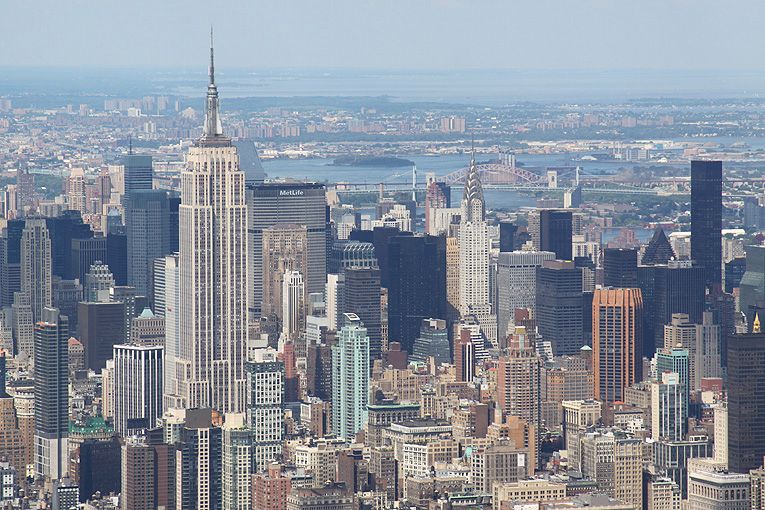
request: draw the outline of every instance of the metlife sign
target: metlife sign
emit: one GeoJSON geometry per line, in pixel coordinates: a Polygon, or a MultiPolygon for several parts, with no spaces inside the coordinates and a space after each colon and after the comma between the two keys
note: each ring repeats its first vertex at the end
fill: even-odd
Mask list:
{"type": "Polygon", "coordinates": [[[305,191],[300,189],[288,189],[284,190],[283,188],[283,190],[279,190],[279,196],[303,196],[305,193],[305,191]]]}

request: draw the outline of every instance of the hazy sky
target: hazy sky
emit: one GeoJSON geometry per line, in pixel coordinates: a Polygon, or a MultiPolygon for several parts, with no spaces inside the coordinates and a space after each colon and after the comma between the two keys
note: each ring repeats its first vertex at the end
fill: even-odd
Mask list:
{"type": "Polygon", "coordinates": [[[207,35],[211,22],[215,26],[217,59],[221,67],[418,68],[426,69],[483,68],[558,68],[763,69],[765,1],[759,0],[229,0],[27,0],[0,0],[0,65],[31,66],[198,67],[206,57],[207,35]]]}

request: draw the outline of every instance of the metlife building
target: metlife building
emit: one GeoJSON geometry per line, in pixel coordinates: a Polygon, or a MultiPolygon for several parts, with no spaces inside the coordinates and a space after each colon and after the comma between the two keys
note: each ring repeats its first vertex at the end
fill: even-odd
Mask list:
{"type": "Polygon", "coordinates": [[[249,218],[248,232],[251,251],[251,269],[249,277],[252,293],[251,313],[254,318],[259,318],[261,314],[263,294],[263,255],[262,250],[263,230],[278,224],[293,224],[307,226],[307,274],[304,275],[307,294],[324,291],[327,264],[326,237],[327,222],[326,217],[326,189],[323,184],[295,182],[269,182],[248,184],[246,194],[249,218]]]}

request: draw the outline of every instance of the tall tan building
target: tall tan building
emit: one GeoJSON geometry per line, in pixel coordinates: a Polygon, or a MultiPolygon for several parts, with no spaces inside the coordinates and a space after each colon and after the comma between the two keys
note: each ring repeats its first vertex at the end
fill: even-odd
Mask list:
{"type": "Polygon", "coordinates": [[[700,390],[702,378],[721,377],[720,326],[715,324],[712,312],[703,312],[702,324],[694,324],[690,323],[688,314],[677,313],[672,315],[672,323],[664,326],[664,348],[668,351],[675,347],[681,346],[688,351],[689,355],[688,379],[691,391],[700,390]]]}
{"type": "Polygon", "coordinates": [[[282,319],[282,283],[283,275],[288,271],[299,271],[302,275],[306,274],[308,261],[307,254],[307,227],[293,224],[278,224],[263,230],[263,247],[262,252],[263,264],[263,294],[262,315],[276,314],[282,319]]]}
{"type": "Polygon", "coordinates": [[[446,242],[446,290],[449,319],[453,321],[457,320],[459,316],[460,290],[460,275],[459,252],[459,242],[457,237],[447,237],[446,242]]]}
{"type": "Polygon", "coordinates": [[[84,170],[81,168],[73,168],[67,181],[67,202],[69,210],[77,210],[83,215],[88,214],[86,193],[84,170]]]}
{"type": "Polygon", "coordinates": [[[637,508],[642,508],[643,466],[643,442],[639,439],[616,439],[614,446],[614,498],[632,504],[637,508]]]}
{"type": "Polygon", "coordinates": [[[641,290],[636,288],[600,288],[595,290],[592,303],[593,360],[595,391],[595,398],[606,404],[624,400],[624,389],[642,380],[642,324],[643,303],[641,290]]]}
{"type": "Polygon", "coordinates": [[[520,417],[533,424],[537,431],[541,431],[541,374],[542,362],[530,337],[523,326],[517,326],[514,333],[508,336],[508,350],[499,358],[497,380],[497,402],[502,411],[509,415],[520,417]]]}
{"type": "Polygon", "coordinates": [[[172,370],[178,375],[176,388],[166,388],[166,392],[177,393],[177,401],[187,408],[211,407],[221,412],[244,412],[246,399],[244,366],[248,333],[247,308],[249,300],[247,280],[248,257],[247,214],[244,172],[240,169],[237,149],[223,133],[219,112],[218,92],[214,80],[213,56],[211,47],[210,74],[206,104],[206,115],[203,136],[189,149],[187,169],[182,173],[182,203],[179,209],[179,352],[172,370]]]}
{"type": "Polygon", "coordinates": [[[26,444],[18,423],[14,400],[5,390],[5,382],[6,372],[5,367],[6,360],[4,351],[0,351],[0,448],[1,456],[15,468],[20,476],[24,476],[28,457],[27,450],[32,448],[32,443],[26,444]]]}

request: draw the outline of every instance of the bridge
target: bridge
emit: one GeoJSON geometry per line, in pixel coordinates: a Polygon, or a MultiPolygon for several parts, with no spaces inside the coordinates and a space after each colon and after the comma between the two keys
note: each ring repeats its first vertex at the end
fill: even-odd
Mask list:
{"type": "MultiPolygon", "coordinates": [[[[426,182],[418,182],[414,189],[411,182],[360,183],[343,182],[341,183],[327,183],[327,188],[339,194],[376,194],[383,195],[387,193],[407,192],[426,193],[426,182]]],[[[582,192],[618,194],[649,195],[690,194],[688,192],[672,193],[662,189],[633,187],[616,183],[609,183],[610,185],[600,185],[582,186],[582,192]]],[[[568,189],[567,187],[553,188],[540,185],[523,183],[515,184],[490,183],[483,185],[484,190],[493,191],[535,192],[556,193],[562,193],[568,189]]]]}
{"type": "MultiPolygon", "coordinates": [[[[579,175],[579,167],[565,167],[549,168],[544,175],[515,165],[514,158],[504,155],[500,159],[476,164],[484,190],[527,192],[562,193],[571,186],[558,186],[558,175],[576,172],[575,182],[579,183],[583,192],[612,194],[654,196],[682,196],[690,194],[690,176],[677,176],[648,179],[636,179],[632,178],[616,180],[615,176],[607,175],[579,175]]],[[[411,181],[405,182],[398,180],[409,172],[399,172],[387,177],[381,182],[352,182],[328,184],[328,188],[339,194],[353,194],[376,193],[382,196],[387,192],[425,193],[426,183],[418,181],[415,186],[411,181]]],[[[453,187],[464,184],[470,167],[467,166],[435,179],[453,187]]],[[[765,178],[739,179],[725,179],[728,184],[765,182],[765,178]]],[[[740,198],[748,195],[735,194],[723,194],[728,199],[740,198]]]]}
{"type": "MultiPolygon", "coordinates": [[[[518,185],[542,187],[546,187],[548,183],[546,177],[542,177],[535,173],[519,167],[513,166],[502,161],[494,161],[486,163],[481,163],[476,165],[481,181],[484,186],[489,185],[518,185]]],[[[465,167],[437,179],[449,185],[464,184],[470,167],[465,167]]]]}

